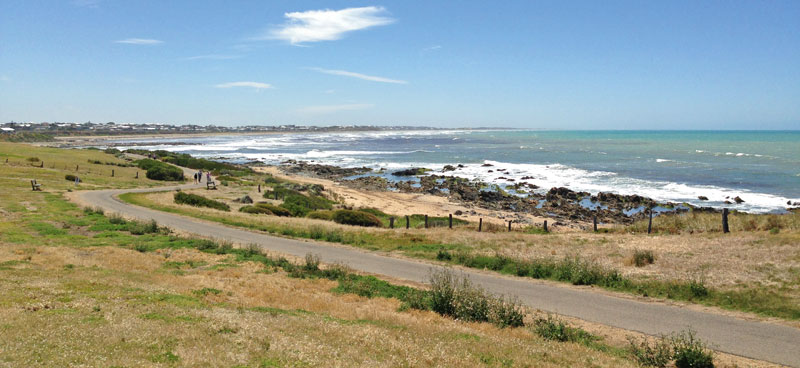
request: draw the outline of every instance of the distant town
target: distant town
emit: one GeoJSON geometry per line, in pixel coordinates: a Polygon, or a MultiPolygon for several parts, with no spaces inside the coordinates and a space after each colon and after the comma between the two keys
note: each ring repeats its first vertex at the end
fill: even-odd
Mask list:
{"type": "Polygon", "coordinates": [[[100,123],[84,122],[86,123],[64,122],[12,122],[0,124],[0,132],[8,134],[25,133],[37,133],[58,136],[110,135],[159,134],[227,133],[312,132],[351,131],[417,130],[437,130],[438,128],[415,126],[389,126],[355,125],[312,126],[286,125],[275,125],[271,126],[251,125],[233,127],[212,125],[174,125],[161,123],[143,124],[115,123],[115,122],[100,123]]]}

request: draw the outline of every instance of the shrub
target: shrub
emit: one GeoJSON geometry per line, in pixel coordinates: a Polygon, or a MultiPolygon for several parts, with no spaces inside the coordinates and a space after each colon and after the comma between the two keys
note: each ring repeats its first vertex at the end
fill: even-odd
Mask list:
{"type": "Polygon", "coordinates": [[[315,210],[326,209],[332,209],[332,202],[322,197],[316,196],[307,196],[297,193],[299,194],[289,194],[284,197],[284,201],[281,205],[281,207],[285,208],[291,212],[294,217],[304,217],[309,213],[315,210]]]}
{"type": "Polygon", "coordinates": [[[259,214],[274,215],[274,213],[268,209],[263,207],[257,206],[253,206],[247,205],[249,206],[244,206],[239,209],[240,213],[241,212],[252,214],[259,214]]]}
{"type": "Polygon", "coordinates": [[[175,193],[174,198],[174,202],[180,204],[185,204],[198,207],[206,207],[219,210],[226,211],[230,211],[230,207],[226,204],[218,201],[206,198],[202,196],[197,195],[184,192],[180,191],[175,193]]]}
{"type": "Polygon", "coordinates": [[[629,350],[634,359],[640,364],[644,366],[667,367],[672,360],[676,368],[713,368],[713,352],[706,347],[705,343],[698,339],[692,330],[678,332],[670,336],[662,336],[657,340],[651,343],[644,339],[639,342],[632,338],[629,338],[629,350]]]}
{"type": "Polygon", "coordinates": [[[654,253],[650,250],[640,250],[636,249],[632,257],[633,263],[636,267],[643,267],[650,264],[654,264],[655,258],[654,253]]]}
{"type": "Polygon", "coordinates": [[[326,210],[317,210],[319,211],[314,211],[307,214],[306,217],[310,219],[319,219],[323,220],[332,221],[333,217],[334,211],[326,210]]]}
{"type": "Polygon", "coordinates": [[[490,322],[500,327],[518,327],[524,325],[523,320],[524,315],[517,301],[506,300],[492,296],[483,289],[472,284],[467,277],[456,277],[451,271],[443,270],[431,275],[430,281],[431,285],[429,307],[434,311],[443,315],[466,321],[485,322],[490,322]]]}
{"type": "Polygon", "coordinates": [[[37,157],[29,157],[25,159],[27,160],[25,161],[32,162],[40,162],[41,160],[37,157]]]}
{"type": "Polygon", "coordinates": [[[67,174],[66,176],[65,174],[65,179],[72,182],[76,181],[77,177],[77,176],[71,174],[67,174]]]}
{"type": "Polygon", "coordinates": [[[165,165],[163,166],[158,166],[152,167],[146,171],[146,177],[151,180],[172,181],[182,181],[185,179],[182,170],[176,167],[172,166],[165,165]]]}
{"type": "Polygon", "coordinates": [[[156,160],[148,159],[136,160],[136,164],[140,169],[146,170],[146,177],[151,180],[174,181],[184,181],[183,171],[181,169],[156,160]]]}
{"type": "Polygon", "coordinates": [[[336,223],[359,226],[372,227],[382,227],[382,222],[377,217],[371,214],[359,211],[349,210],[337,210],[333,215],[333,219],[336,223]]]}
{"type": "Polygon", "coordinates": [[[628,349],[634,360],[642,366],[660,367],[666,367],[672,359],[672,349],[668,340],[664,336],[650,344],[645,337],[640,342],[630,336],[628,339],[629,345],[628,349]]]}
{"type": "Polygon", "coordinates": [[[259,202],[254,206],[271,211],[274,215],[284,217],[289,217],[292,215],[290,211],[284,208],[277,206],[271,204],[266,202],[259,202]]]}
{"type": "Polygon", "coordinates": [[[712,351],[707,349],[705,345],[701,340],[697,339],[693,331],[683,331],[673,336],[671,340],[673,352],[673,357],[676,368],[714,368],[712,351]]]}

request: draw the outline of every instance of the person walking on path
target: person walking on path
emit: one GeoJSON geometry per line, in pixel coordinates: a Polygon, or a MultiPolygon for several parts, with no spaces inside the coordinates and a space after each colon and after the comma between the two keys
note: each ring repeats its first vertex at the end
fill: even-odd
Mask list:
{"type": "Polygon", "coordinates": [[[206,174],[207,183],[210,183],[211,181],[211,175],[210,171],[207,171],[206,174]]]}

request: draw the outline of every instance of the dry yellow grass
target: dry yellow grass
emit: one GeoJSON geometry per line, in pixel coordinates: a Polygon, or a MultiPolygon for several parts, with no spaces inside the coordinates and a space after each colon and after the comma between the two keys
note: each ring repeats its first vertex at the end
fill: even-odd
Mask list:
{"type": "Polygon", "coordinates": [[[230,264],[226,257],[185,250],[144,254],[125,249],[109,247],[87,249],[1,244],[0,262],[24,261],[2,268],[0,284],[5,291],[0,298],[0,365],[19,366],[141,366],[178,364],[182,366],[271,366],[554,366],[633,366],[630,362],[574,344],[543,341],[526,329],[499,329],[488,324],[464,323],[441,317],[431,312],[398,312],[398,301],[389,299],[368,299],[351,295],[337,295],[328,291],[335,283],[325,280],[298,280],[289,278],[281,272],[268,274],[255,264],[244,263],[226,267],[214,266],[230,264]],[[197,267],[177,270],[165,267],[165,262],[183,262],[191,259],[197,267]],[[200,296],[195,291],[211,287],[221,291],[219,295],[200,296]]]}

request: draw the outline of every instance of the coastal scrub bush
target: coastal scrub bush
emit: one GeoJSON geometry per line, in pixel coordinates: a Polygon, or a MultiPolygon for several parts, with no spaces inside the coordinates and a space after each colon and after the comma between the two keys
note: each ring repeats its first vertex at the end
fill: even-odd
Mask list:
{"type": "Polygon", "coordinates": [[[284,217],[289,217],[292,215],[290,211],[284,208],[277,206],[271,204],[266,202],[260,202],[254,205],[257,207],[271,211],[274,215],[284,217]]]}
{"type": "Polygon", "coordinates": [[[40,162],[41,160],[37,157],[29,157],[25,159],[27,160],[25,161],[32,162],[40,162]]]}
{"type": "Polygon", "coordinates": [[[296,217],[304,217],[309,213],[316,210],[325,209],[332,209],[332,202],[320,196],[307,196],[297,193],[286,195],[284,201],[280,206],[288,210],[296,217]]]}
{"type": "Polygon", "coordinates": [[[382,227],[382,222],[375,216],[365,212],[350,210],[337,210],[333,215],[333,219],[336,223],[359,226],[370,227],[382,227]]]}
{"type": "Polygon", "coordinates": [[[219,210],[226,211],[230,211],[230,207],[226,204],[219,201],[214,200],[197,195],[184,192],[180,191],[175,193],[174,198],[174,202],[180,204],[185,204],[197,207],[206,207],[219,210]]]}
{"type": "Polygon", "coordinates": [[[146,171],[146,177],[151,180],[172,181],[182,181],[185,179],[182,170],[178,168],[172,166],[168,166],[158,166],[152,167],[146,171]]]}
{"type": "Polygon", "coordinates": [[[77,176],[71,174],[67,174],[66,176],[65,174],[65,180],[73,182],[76,181],[77,177],[77,176]]]}
{"type": "Polygon", "coordinates": [[[127,223],[127,229],[131,234],[136,235],[152,234],[160,232],[160,228],[155,220],[151,220],[150,222],[146,222],[132,221],[127,223]]]}
{"type": "Polygon", "coordinates": [[[314,211],[307,214],[306,217],[312,219],[317,219],[331,221],[333,220],[333,217],[334,211],[328,210],[316,210],[318,211],[314,211]]]}
{"type": "Polygon", "coordinates": [[[255,214],[259,214],[274,215],[274,213],[268,209],[263,207],[257,206],[248,205],[240,208],[239,211],[244,213],[255,214]]]}
{"type": "Polygon", "coordinates": [[[183,181],[184,179],[183,171],[179,168],[156,160],[148,159],[136,160],[136,164],[140,169],[146,170],[146,177],[151,180],[174,181],[183,181]]]}

